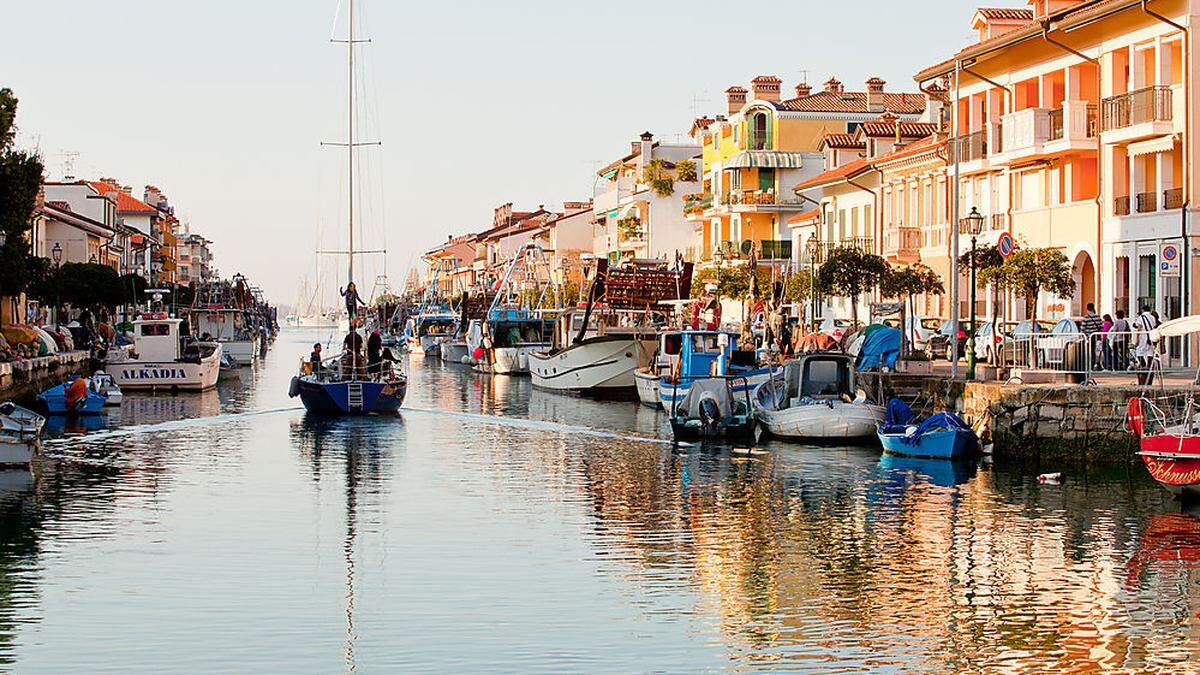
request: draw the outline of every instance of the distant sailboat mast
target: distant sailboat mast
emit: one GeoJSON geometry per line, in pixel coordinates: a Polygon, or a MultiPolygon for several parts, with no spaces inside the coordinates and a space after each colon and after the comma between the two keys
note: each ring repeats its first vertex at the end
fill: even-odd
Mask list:
{"type": "Polygon", "coordinates": [[[348,7],[348,38],[347,42],[348,54],[348,138],[347,142],[348,164],[348,218],[349,228],[348,251],[348,283],[353,283],[354,277],[354,149],[355,145],[354,136],[354,51],[355,45],[354,0],[349,0],[348,7]]]}

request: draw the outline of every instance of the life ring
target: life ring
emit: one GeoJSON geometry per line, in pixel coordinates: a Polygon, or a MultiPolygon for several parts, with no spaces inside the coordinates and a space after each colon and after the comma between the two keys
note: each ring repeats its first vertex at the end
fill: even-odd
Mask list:
{"type": "Polygon", "coordinates": [[[1129,399],[1127,409],[1126,427],[1132,432],[1135,437],[1140,438],[1144,435],[1145,431],[1146,418],[1143,408],[1141,397],[1134,397],[1129,399]]]}

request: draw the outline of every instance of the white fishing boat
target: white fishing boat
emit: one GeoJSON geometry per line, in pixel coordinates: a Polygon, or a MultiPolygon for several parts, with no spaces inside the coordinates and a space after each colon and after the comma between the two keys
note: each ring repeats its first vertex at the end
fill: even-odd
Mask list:
{"type": "MultiPolygon", "coordinates": [[[[555,337],[555,349],[531,352],[527,358],[533,386],[551,391],[605,393],[632,392],[636,389],[635,370],[649,363],[655,346],[654,331],[652,327],[641,329],[635,326],[610,325],[610,319],[617,318],[615,314],[588,317],[587,311],[568,310],[558,320],[555,337]],[[589,324],[585,329],[584,320],[589,319],[589,324]]],[[[629,317],[634,321],[645,317],[643,312],[643,316],[629,317]]]]}
{"type": "Polygon", "coordinates": [[[442,343],[448,340],[454,335],[458,319],[457,315],[448,311],[436,310],[424,312],[410,320],[406,335],[406,342],[411,354],[420,358],[439,358],[441,353],[440,348],[442,343]]]}
{"type": "Polygon", "coordinates": [[[450,338],[440,344],[440,358],[445,362],[458,364],[465,363],[468,353],[468,346],[466,340],[461,338],[450,338]]]}
{"type": "Polygon", "coordinates": [[[120,406],[123,401],[123,393],[111,375],[102,370],[98,370],[92,376],[92,388],[98,393],[105,397],[105,406],[120,406]]]}
{"type": "Polygon", "coordinates": [[[5,402],[0,405],[0,466],[28,466],[40,447],[40,433],[45,423],[45,418],[34,412],[9,402],[5,402]]]}
{"type": "Polygon", "coordinates": [[[259,335],[246,321],[245,313],[241,308],[218,307],[193,307],[189,312],[192,330],[195,336],[202,336],[202,340],[220,342],[223,352],[232,362],[239,366],[251,366],[257,361],[260,351],[259,335]]]}
{"type": "Polygon", "coordinates": [[[757,418],[768,433],[779,438],[802,441],[839,442],[877,442],[876,428],[886,420],[886,409],[869,401],[864,395],[855,393],[853,359],[846,354],[819,353],[803,356],[786,364],[780,377],[775,377],[755,388],[753,399],[757,418]]]}
{"type": "Polygon", "coordinates": [[[164,312],[144,315],[134,322],[132,350],[109,350],[105,367],[121,390],[171,390],[198,391],[212,388],[218,380],[220,362],[223,353],[221,343],[196,341],[180,335],[181,319],[168,317],[164,312]]]}
{"type": "Polygon", "coordinates": [[[658,334],[658,346],[648,365],[638,368],[634,375],[639,401],[644,405],[654,408],[661,408],[660,381],[674,370],[679,361],[682,344],[682,331],[673,331],[663,331],[658,334]]]}

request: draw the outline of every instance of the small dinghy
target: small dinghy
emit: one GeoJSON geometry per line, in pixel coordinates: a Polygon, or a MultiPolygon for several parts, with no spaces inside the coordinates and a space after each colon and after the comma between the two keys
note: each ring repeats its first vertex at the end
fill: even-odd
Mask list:
{"type": "Polygon", "coordinates": [[[749,396],[749,391],[744,385],[744,378],[711,377],[692,381],[686,394],[672,406],[670,419],[675,441],[691,441],[707,439],[724,439],[754,443],[756,424],[749,396]],[[735,396],[733,380],[743,385],[740,389],[741,397],[735,396]]]}
{"type": "Polygon", "coordinates": [[[113,377],[101,369],[94,373],[91,379],[91,385],[94,390],[106,397],[105,406],[120,406],[123,402],[123,394],[113,377]]]}
{"type": "Polygon", "coordinates": [[[975,452],[978,447],[977,435],[960,417],[950,412],[936,413],[923,420],[918,419],[905,401],[894,398],[888,402],[886,422],[879,426],[877,433],[885,453],[906,457],[953,460],[963,458],[975,452]]]}
{"type": "Polygon", "coordinates": [[[28,466],[38,449],[40,433],[46,421],[44,417],[32,411],[8,402],[0,403],[0,466],[28,466]]]}
{"type": "Polygon", "coordinates": [[[60,384],[45,391],[38,395],[37,400],[44,405],[47,412],[53,415],[93,415],[101,413],[107,401],[107,397],[96,390],[94,381],[83,377],[74,377],[67,382],[60,384]]]}

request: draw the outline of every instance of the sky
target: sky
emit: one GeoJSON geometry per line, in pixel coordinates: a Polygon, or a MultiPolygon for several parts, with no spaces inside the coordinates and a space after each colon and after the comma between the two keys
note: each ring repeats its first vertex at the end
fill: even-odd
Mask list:
{"type": "MultiPolygon", "coordinates": [[[[952,0],[925,0],[919,4],[861,0],[849,8],[835,2],[740,3],[699,0],[610,0],[606,3],[356,0],[359,32],[372,41],[359,47],[360,140],[381,142],[358,151],[363,246],[389,253],[364,256],[357,278],[363,291],[385,270],[394,287],[424,250],[451,235],[487,228],[495,206],[511,201],[519,210],[591,197],[596,169],[624,154],[637,134],[648,130],[663,138],[686,134],[694,115],[724,113],[724,89],[766,73],[782,77],[785,96],[804,75],[817,87],[832,75],[856,91],[872,75],[884,78],[890,90],[916,91],[911,75],[970,42],[969,19],[975,4],[952,0]]],[[[0,87],[11,87],[19,98],[19,143],[42,152],[50,180],[60,180],[68,168],[77,178],[114,177],[140,192],[146,183],[160,187],[192,230],[212,239],[220,272],[247,274],[277,303],[294,302],[302,277],[312,285],[319,269],[330,298],[345,273],[329,278],[339,261],[314,250],[345,248],[345,151],[319,144],[346,140],[346,48],[329,42],[346,31],[345,0],[112,0],[9,3],[0,54],[0,87]]]]}

